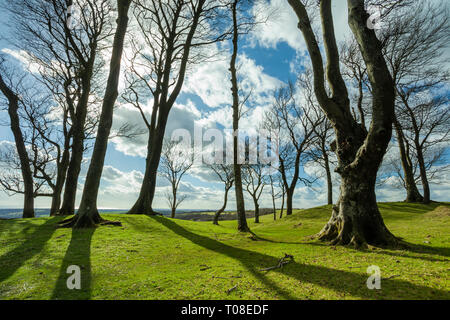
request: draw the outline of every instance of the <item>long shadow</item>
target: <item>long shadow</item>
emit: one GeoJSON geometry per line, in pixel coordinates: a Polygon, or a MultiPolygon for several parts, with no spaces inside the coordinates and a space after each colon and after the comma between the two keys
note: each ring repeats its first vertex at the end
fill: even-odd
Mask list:
{"type": "Polygon", "coordinates": [[[66,300],[81,299],[86,300],[91,298],[91,263],[90,258],[92,237],[95,231],[95,228],[90,228],[86,229],[73,229],[71,240],[62,262],[59,275],[52,294],[51,299],[66,300]],[[81,289],[69,289],[67,286],[67,279],[72,275],[67,273],[67,268],[72,265],[80,267],[81,275],[81,289]]]}
{"type": "MultiPolygon", "coordinates": [[[[450,256],[450,248],[440,247],[432,247],[424,246],[419,244],[415,244],[404,241],[400,247],[391,249],[391,252],[384,249],[374,251],[367,249],[354,249],[356,250],[378,254],[384,255],[384,254],[392,256],[403,257],[429,261],[434,262],[445,262],[450,260],[445,258],[450,256]],[[425,256],[417,256],[407,255],[408,252],[413,253],[433,255],[437,255],[443,257],[443,259],[425,256]]],[[[314,241],[301,243],[313,246],[326,247],[330,247],[329,243],[314,241]]]]}
{"type": "MultiPolygon", "coordinates": [[[[283,298],[290,299],[296,299],[291,294],[266,277],[264,273],[256,269],[260,268],[278,265],[278,258],[264,254],[230,246],[210,238],[193,233],[180,226],[167,218],[149,216],[149,218],[156,220],[177,234],[202,247],[219,253],[240,261],[245,267],[250,272],[268,287],[279,293],[283,298]]],[[[310,283],[331,289],[340,292],[363,298],[374,298],[378,297],[377,292],[367,289],[366,285],[367,275],[332,269],[320,266],[315,266],[297,262],[293,262],[280,269],[275,269],[271,272],[279,272],[295,279],[302,283],[310,283]]],[[[444,299],[450,299],[450,293],[447,291],[414,284],[400,279],[387,279],[382,281],[382,292],[388,294],[391,292],[395,293],[390,297],[397,298],[404,298],[405,292],[409,298],[444,299]],[[402,297],[399,297],[394,294],[401,288],[402,297]]]]}
{"type": "Polygon", "coordinates": [[[25,240],[20,244],[10,251],[0,256],[0,283],[6,280],[30,259],[40,252],[56,230],[55,226],[55,222],[61,219],[55,217],[49,219],[41,225],[37,226],[33,232],[25,235],[25,240]]]}

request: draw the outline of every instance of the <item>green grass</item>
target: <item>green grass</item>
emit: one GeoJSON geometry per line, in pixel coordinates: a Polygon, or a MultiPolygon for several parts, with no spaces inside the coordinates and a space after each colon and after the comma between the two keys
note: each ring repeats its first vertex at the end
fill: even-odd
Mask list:
{"type": "Polygon", "coordinates": [[[0,299],[450,299],[450,218],[447,203],[444,210],[432,212],[439,204],[424,205],[397,203],[381,203],[380,208],[389,229],[412,245],[409,250],[390,250],[375,248],[360,250],[344,247],[333,247],[317,241],[308,240],[308,236],[317,233],[329,218],[330,206],[296,211],[292,216],[275,221],[271,215],[263,216],[260,224],[256,225],[250,220],[250,226],[259,239],[236,232],[236,221],[223,221],[220,226],[213,226],[211,222],[195,222],[148,216],[104,215],[106,219],[122,221],[123,227],[106,226],[91,230],[56,229],[55,225],[62,218],[43,218],[28,220],[0,220],[0,299]],[[81,266],[82,290],[68,290],[66,286],[68,265],[81,266]],[[381,268],[381,290],[369,290],[366,286],[367,275],[366,270],[372,264],[381,268]],[[258,270],[275,265],[285,253],[293,255],[296,262],[268,272],[258,270]],[[236,289],[227,295],[227,290],[236,285],[236,289]]]}

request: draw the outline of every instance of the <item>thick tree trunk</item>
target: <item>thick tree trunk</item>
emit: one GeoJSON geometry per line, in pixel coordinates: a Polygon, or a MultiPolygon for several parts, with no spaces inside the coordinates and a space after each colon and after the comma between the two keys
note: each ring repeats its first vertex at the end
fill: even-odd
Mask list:
{"type": "Polygon", "coordinates": [[[148,214],[153,215],[157,214],[152,207],[152,203],[154,198],[156,186],[157,172],[160,160],[164,137],[164,134],[168,116],[164,114],[160,114],[158,119],[159,123],[156,129],[153,137],[149,135],[149,139],[147,151],[146,167],[143,180],[138,198],[133,206],[127,213],[130,214],[148,214]]]}
{"type": "Polygon", "coordinates": [[[76,216],[71,220],[62,222],[62,227],[85,228],[95,227],[98,224],[104,224],[121,225],[120,222],[110,222],[102,219],[97,209],[97,200],[100,181],[107,149],[107,145],[113,118],[114,105],[118,95],[118,86],[123,48],[124,40],[128,24],[128,12],[131,0],[118,0],[118,13],[117,26],[113,44],[113,49],[111,58],[109,75],[104,97],[98,130],[93,152],[84,187],[82,198],[79,209],[76,216]]]}
{"type": "Polygon", "coordinates": [[[260,222],[259,219],[259,208],[258,201],[255,197],[253,198],[254,204],[254,209],[255,219],[255,223],[259,223],[260,222]]]}
{"type": "Polygon", "coordinates": [[[330,219],[318,235],[318,239],[329,241],[334,245],[353,245],[357,247],[363,246],[367,243],[374,245],[387,246],[395,244],[396,240],[386,227],[377,206],[375,191],[375,181],[377,170],[376,166],[368,170],[355,171],[344,177],[340,189],[340,196],[337,205],[333,206],[332,215],[330,219]]]}
{"type": "Polygon", "coordinates": [[[227,203],[228,195],[229,189],[230,191],[231,186],[229,187],[226,186],[225,189],[224,202],[222,207],[217,211],[216,212],[214,216],[213,223],[213,224],[218,225],[218,222],[221,214],[225,211],[227,203]]]}
{"type": "Polygon", "coordinates": [[[399,148],[401,159],[402,167],[404,174],[405,187],[407,194],[407,198],[406,196],[405,202],[412,202],[410,203],[418,202],[422,202],[423,198],[420,193],[415,182],[413,170],[411,162],[405,146],[405,143],[402,129],[396,118],[394,120],[394,127],[396,132],[399,148]]]}
{"type": "Polygon", "coordinates": [[[331,4],[331,0],[320,0],[320,12],[322,24],[324,48],[327,56],[327,72],[326,77],[333,97],[329,97],[326,87],[322,56],[304,4],[299,0],[288,0],[300,20],[298,26],[302,32],[307,45],[314,72],[314,87],[316,98],[335,129],[338,163],[337,171],[342,177],[339,200],[333,210],[330,220],[318,235],[319,239],[331,241],[331,243],[344,245],[351,244],[358,246],[367,244],[388,246],[397,244],[397,240],[386,228],[376,203],[375,188],[376,176],[391,137],[394,112],[394,83],[385,62],[382,52],[382,47],[373,30],[367,28],[368,14],[365,9],[363,0],[347,0],[349,25],[357,41],[366,66],[372,89],[372,122],[368,133],[354,119],[351,113],[347,89],[339,68],[339,55],[335,38],[331,4]]]}
{"type": "Polygon", "coordinates": [[[91,93],[91,81],[93,73],[93,59],[91,58],[82,78],[82,92],[80,100],[77,104],[75,118],[72,119],[73,123],[72,132],[73,132],[72,151],[68,169],[64,192],[63,201],[60,211],[59,210],[60,215],[73,215],[75,212],[75,205],[78,180],[84,153],[84,146],[85,134],[84,132],[88,106],[90,93],[91,93]]]}
{"type": "Polygon", "coordinates": [[[8,112],[10,119],[10,125],[15,141],[16,147],[20,161],[22,177],[24,186],[24,197],[23,218],[31,218],[35,217],[34,208],[34,190],[33,179],[29,159],[24,140],[20,125],[20,121],[18,112],[19,106],[19,97],[5,83],[1,75],[0,76],[0,90],[5,95],[8,100],[8,112]]]}
{"type": "Polygon", "coordinates": [[[233,104],[233,129],[235,134],[233,140],[233,157],[234,163],[233,167],[234,171],[236,200],[238,224],[238,230],[244,232],[250,231],[246,220],[244,196],[243,192],[241,170],[241,166],[238,162],[238,139],[237,135],[239,128],[239,120],[240,116],[238,87],[236,65],[236,61],[238,49],[238,33],[237,10],[237,1],[235,0],[232,5],[233,27],[233,50],[230,64],[233,104]]]}

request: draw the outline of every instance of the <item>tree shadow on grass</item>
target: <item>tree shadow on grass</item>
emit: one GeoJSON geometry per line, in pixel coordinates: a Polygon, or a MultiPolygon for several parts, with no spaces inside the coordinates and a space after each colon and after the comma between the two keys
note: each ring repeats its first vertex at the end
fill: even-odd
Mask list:
{"type": "Polygon", "coordinates": [[[50,218],[41,225],[35,227],[35,230],[23,236],[26,238],[23,242],[10,251],[0,256],[0,283],[4,281],[14,274],[17,270],[38,253],[41,252],[45,245],[55,232],[55,221],[61,220],[59,218],[50,218]]]}
{"type": "MultiPolygon", "coordinates": [[[[414,284],[400,279],[387,279],[382,281],[382,290],[369,290],[366,286],[367,275],[338,270],[320,266],[315,266],[297,262],[293,262],[280,269],[275,269],[270,272],[278,272],[295,279],[302,283],[309,283],[361,298],[365,299],[382,298],[404,299],[408,298],[413,299],[449,299],[450,295],[448,291],[428,287],[414,284]]],[[[202,247],[216,252],[237,260],[241,262],[247,270],[269,288],[277,292],[282,298],[289,299],[295,299],[295,297],[273,281],[267,278],[264,272],[257,270],[260,268],[274,266],[278,264],[279,259],[268,255],[239,248],[234,247],[204,236],[199,235],[189,231],[172,221],[162,217],[149,216],[149,218],[156,220],[175,233],[202,247]]]]}
{"type": "Polygon", "coordinates": [[[72,237],[62,262],[59,275],[52,294],[51,299],[64,300],[80,299],[85,300],[91,298],[91,277],[91,263],[90,258],[92,237],[96,229],[94,228],[89,228],[87,229],[72,229],[72,237]],[[72,274],[67,274],[67,268],[72,265],[80,267],[81,275],[81,289],[69,289],[67,286],[67,280],[72,274]]]}

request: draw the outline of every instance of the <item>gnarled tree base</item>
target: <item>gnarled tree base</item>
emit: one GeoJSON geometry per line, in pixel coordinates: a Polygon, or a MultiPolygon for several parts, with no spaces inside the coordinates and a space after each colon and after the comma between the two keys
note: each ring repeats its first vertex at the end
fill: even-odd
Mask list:
{"type": "Polygon", "coordinates": [[[63,220],[58,224],[58,228],[72,228],[76,229],[89,228],[94,228],[100,225],[105,225],[122,226],[121,221],[111,221],[103,219],[100,215],[97,210],[91,214],[83,213],[85,214],[77,214],[71,218],[63,220]]]}
{"type": "Polygon", "coordinates": [[[332,216],[328,222],[323,228],[315,237],[320,240],[329,242],[333,245],[348,245],[357,248],[367,248],[368,245],[380,247],[397,247],[400,241],[388,230],[383,221],[377,206],[369,205],[366,202],[358,205],[354,201],[352,204],[333,206],[332,216]]]}
{"type": "Polygon", "coordinates": [[[407,192],[407,196],[404,202],[409,203],[419,203],[423,202],[424,199],[417,189],[413,191],[407,192]]]}

